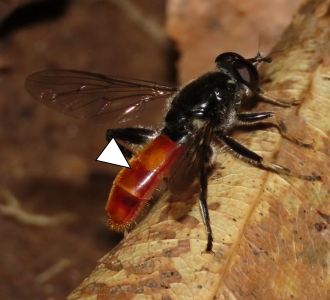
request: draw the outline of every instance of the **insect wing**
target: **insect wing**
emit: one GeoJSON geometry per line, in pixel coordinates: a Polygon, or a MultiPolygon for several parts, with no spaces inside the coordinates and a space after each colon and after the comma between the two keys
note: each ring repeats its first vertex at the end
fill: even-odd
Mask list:
{"type": "Polygon", "coordinates": [[[121,124],[139,117],[145,106],[154,100],[167,98],[177,91],[178,89],[148,81],[114,76],[109,76],[88,72],[69,70],[47,70],[32,74],[26,78],[25,85],[26,90],[35,98],[47,106],[57,111],[77,118],[88,119],[93,117],[98,121],[106,120],[111,123],[116,127],[121,124]]]}
{"type": "Polygon", "coordinates": [[[206,162],[206,158],[209,150],[213,132],[213,122],[209,121],[202,126],[195,134],[189,137],[184,151],[180,155],[174,164],[171,168],[168,178],[168,185],[171,193],[176,194],[180,194],[188,189],[194,181],[199,174],[201,170],[202,165],[206,162]]]}

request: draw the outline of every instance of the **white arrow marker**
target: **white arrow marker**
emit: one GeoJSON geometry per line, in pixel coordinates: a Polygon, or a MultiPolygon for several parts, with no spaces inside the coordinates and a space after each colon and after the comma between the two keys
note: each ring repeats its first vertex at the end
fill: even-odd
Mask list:
{"type": "Polygon", "coordinates": [[[102,162],[111,164],[128,168],[131,168],[126,159],[122,153],[116,142],[114,137],[104,149],[96,160],[102,162]]]}

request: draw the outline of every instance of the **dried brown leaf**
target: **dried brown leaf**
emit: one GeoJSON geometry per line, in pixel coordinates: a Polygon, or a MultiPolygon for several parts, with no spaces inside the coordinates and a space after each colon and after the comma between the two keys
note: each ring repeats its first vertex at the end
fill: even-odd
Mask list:
{"type": "Polygon", "coordinates": [[[209,179],[209,195],[208,200],[213,231],[215,256],[201,254],[206,244],[206,235],[197,201],[198,193],[191,197],[176,199],[168,194],[161,198],[143,222],[134,230],[112,251],[101,259],[93,273],[69,296],[70,300],[83,299],[231,299],[329,299],[329,258],[330,234],[325,224],[330,214],[329,190],[329,177],[328,138],[330,127],[329,120],[330,78],[329,49],[330,32],[329,1],[319,0],[306,3],[299,12],[275,48],[274,63],[262,69],[264,89],[283,98],[302,99],[301,105],[286,108],[265,104],[258,105],[254,110],[272,110],[285,121],[290,132],[300,139],[313,142],[315,151],[301,148],[282,138],[276,128],[265,128],[239,134],[235,137],[245,145],[265,158],[304,174],[316,173],[322,175],[322,182],[308,182],[258,169],[243,162],[228,153],[220,153],[216,156],[219,167],[209,179]]]}

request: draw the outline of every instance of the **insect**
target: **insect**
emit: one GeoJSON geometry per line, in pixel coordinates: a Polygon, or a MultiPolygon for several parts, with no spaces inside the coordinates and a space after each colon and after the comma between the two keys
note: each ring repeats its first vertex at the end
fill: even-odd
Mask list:
{"type": "Polygon", "coordinates": [[[211,140],[228,147],[241,158],[256,166],[274,171],[278,173],[312,181],[321,179],[313,174],[309,176],[298,174],[282,166],[265,161],[262,157],[243,146],[228,135],[228,131],[237,125],[249,125],[272,117],[276,120],[280,133],[291,141],[303,147],[311,148],[311,144],[305,144],[287,133],[285,124],[270,111],[256,112],[239,112],[243,97],[249,98],[254,93],[275,104],[285,106],[295,105],[295,101],[284,101],[270,96],[259,87],[259,74],[256,67],[261,63],[272,63],[272,58],[262,56],[259,52],[254,58],[246,59],[237,53],[228,52],[219,55],[215,61],[217,69],[208,72],[179,89],[147,81],[71,70],[55,70],[38,72],[27,77],[25,87],[32,96],[46,105],[65,114],[83,119],[104,117],[115,127],[133,120],[139,122],[142,110],[155,101],[170,99],[170,104],[161,130],[133,127],[111,129],[107,130],[107,141],[115,138],[125,143],[122,148],[130,159],[131,169],[122,169],[114,181],[106,208],[109,215],[109,226],[116,230],[124,230],[132,225],[147,203],[160,183],[166,176],[170,192],[178,195],[188,190],[196,179],[200,181],[200,193],[199,200],[207,234],[206,252],[212,253],[213,239],[207,203],[207,175],[206,166],[212,156],[211,140]],[[135,152],[127,145],[135,145],[140,148],[135,152]]]}

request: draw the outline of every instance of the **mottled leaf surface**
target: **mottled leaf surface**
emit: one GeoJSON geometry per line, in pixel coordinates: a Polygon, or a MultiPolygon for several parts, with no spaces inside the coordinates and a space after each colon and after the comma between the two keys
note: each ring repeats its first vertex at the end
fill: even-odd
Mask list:
{"type": "Polygon", "coordinates": [[[314,173],[322,176],[322,181],[308,182],[259,169],[243,162],[229,153],[218,153],[216,167],[209,179],[209,195],[208,200],[212,227],[214,234],[214,256],[201,254],[206,245],[206,234],[198,203],[198,188],[192,189],[191,194],[179,199],[167,194],[162,197],[142,223],[134,230],[112,251],[101,259],[93,273],[70,295],[68,299],[160,299],[164,300],[189,299],[330,299],[329,260],[330,237],[329,220],[330,210],[329,183],[330,81],[329,41],[330,37],[330,1],[308,1],[300,10],[275,48],[274,64],[262,67],[262,88],[283,99],[301,99],[301,105],[286,108],[260,102],[253,110],[272,110],[285,122],[289,130],[296,138],[313,143],[314,151],[297,146],[282,138],[276,127],[257,127],[250,131],[235,132],[233,137],[266,159],[304,174],[314,173]]]}

